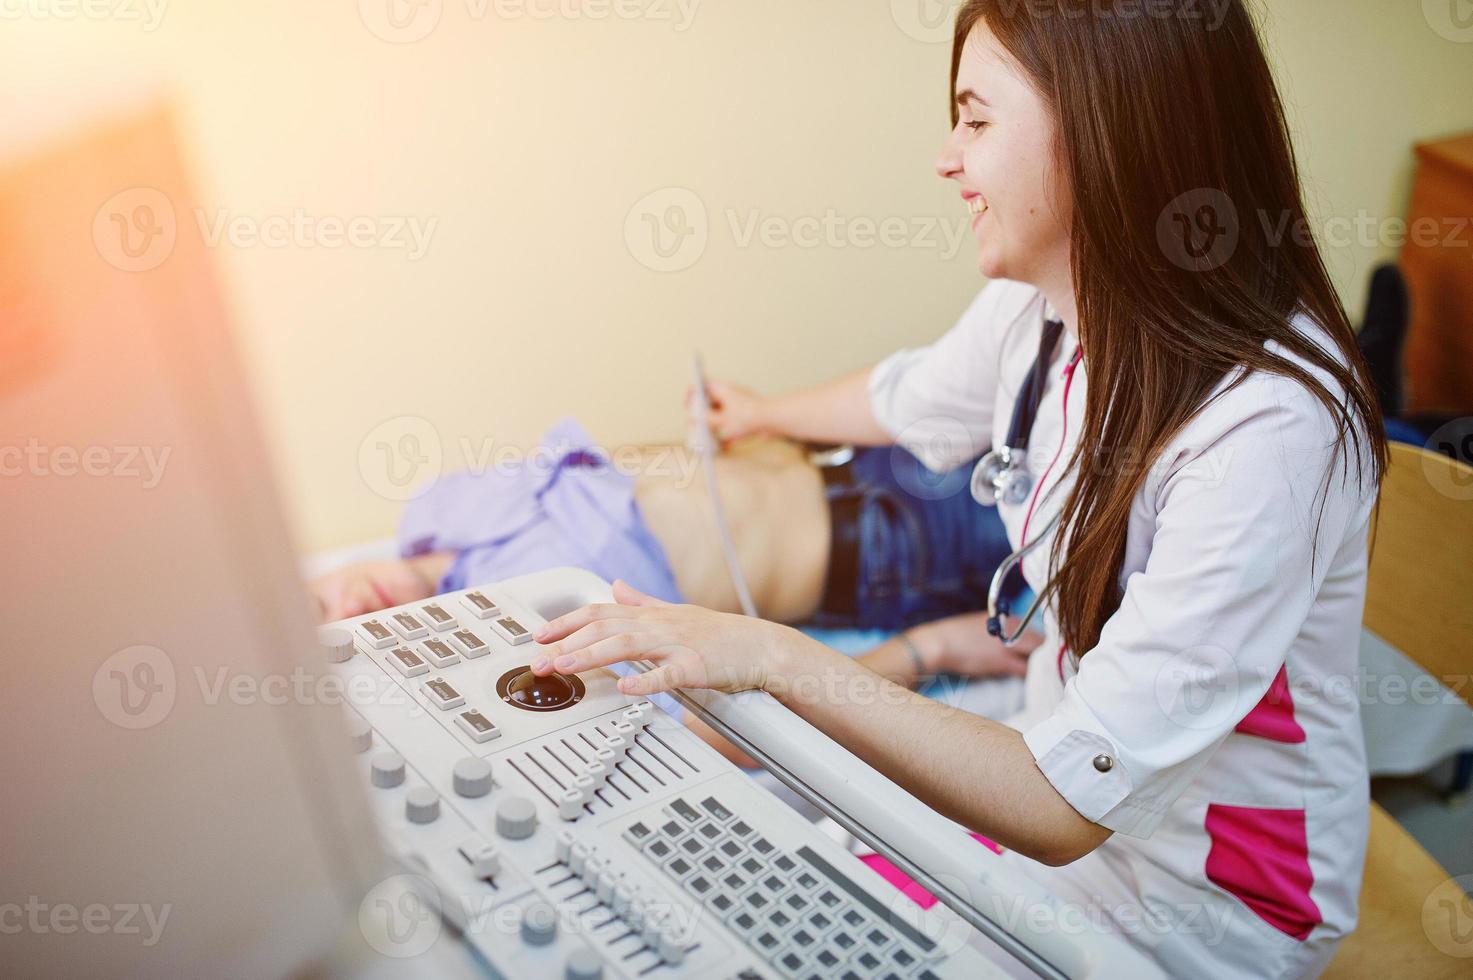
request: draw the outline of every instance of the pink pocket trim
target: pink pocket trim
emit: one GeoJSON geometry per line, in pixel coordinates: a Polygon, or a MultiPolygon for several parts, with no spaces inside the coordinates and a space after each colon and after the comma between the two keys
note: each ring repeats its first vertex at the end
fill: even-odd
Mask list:
{"type": "MultiPolygon", "coordinates": [[[[928,910],[938,902],[937,898],[926,891],[907,875],[887,859],[877,854],[871,854],[859,859],[924,910],[928,910]]],[[[972,834],[971,837],[997,854],[1002,853],[1002,849],[991,840],[979,834],[972,834]]]]}
{"type": "Polygon", "coordinates": [[[1323,919],[1310,894],[1314,879],[1308,858],[1305,812],[1301,810],[1278,810],[1210,804],[1204,825],[1212,843],[1205,865],[1205,877],[1239,899],[1269,925],[1302,942],[1323,919]]]}

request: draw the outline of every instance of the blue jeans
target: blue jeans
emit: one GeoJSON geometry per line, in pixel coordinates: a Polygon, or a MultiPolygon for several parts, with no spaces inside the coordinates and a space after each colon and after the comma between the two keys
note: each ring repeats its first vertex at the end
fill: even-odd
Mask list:
{"type": "MultiPolygon", "coordinates": [[[[905,449],[890,447],[860,450],[851,464],[847,481],[825,488],[832,510],[835,499],[846,499],[850,513],[857,509],[858,552],[856,594],[840,604],[852,612],[821,611],[811,624],[821,628],[850,628],[894,631],[948,616],[985,610],[988,589],[995,570],[1011,549],[996,508],[979,505],[970,494],[971,462],[946,474],[933,474],[905,449]]],[[[1015,598],[1021,588],[1021,576],[1013,575],[1004,594],[1015,598]]]]}

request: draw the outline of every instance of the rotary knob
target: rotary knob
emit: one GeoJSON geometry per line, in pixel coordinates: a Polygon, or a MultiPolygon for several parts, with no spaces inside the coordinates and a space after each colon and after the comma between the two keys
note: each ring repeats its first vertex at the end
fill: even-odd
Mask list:
{"type": "Polygon", "coordinates": [[[392,751],[385,751],[377,754],[372,761],[371,781],[374,786],[380,788],[390,788],[398,786],[405,780],[405,760],[399,753],[392,751]]]}
{"type": "Polygon", "coordinates": [[[495,821],[497,832],[503,837],[514,840],[524,839],[531,836],[537,828],[537,818],[535,806],[530,799],[520,796],[513,796],[503,800],[497,808],[495,821]]]}
{"type": "Polygon", "coordinates": [[[524,909],[521,924],[521,936],[524,942],[533,946],[543,946],[552,942],[557,932],[557,918],[555,909],[549,904],[543,901],[535,901],[524,909]]]}
{"type": "Polygon", "coordinates": [[[367,751],[372,745],[373,735],[371,726],[361,717],[354,715],[348,720],[348,731],[349,743],[354,752],[360,754],[367,751]]]}
{"type": "Polygon", "coordinates": [[[440,813],[440,796],[429,786],[419,786],[410,790],[406,796],[406,817],[411,823],[422,824],[430,823],[437,819],[440,813]]]}
{"type": "Polygon", "coordinates": [[[350,660],[355,652],[352,635],[349,631],[335,627],[320,629],[317,636],[328,660],[333,663],[341,663],[350,660]]]}
{"type": "Polygon", "coordinates": [[[564,980],[601,980],[603,973],[602,962],[597,954],[591,947],[584,945],[574,950],[568,955],[565,965],[564,980]]]}
{"type": "Polygon", "coordinates": [[[492,767],[488,761],[474,756],[468,756],[458,761],[453,768],[453,784],[455,792],[462,797],[477,798],[487,795],[492,790],[492,767]]]}

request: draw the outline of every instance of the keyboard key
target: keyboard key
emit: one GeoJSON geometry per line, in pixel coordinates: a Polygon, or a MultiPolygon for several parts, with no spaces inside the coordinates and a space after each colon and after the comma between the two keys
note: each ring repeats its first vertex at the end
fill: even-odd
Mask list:
{"type": "Polygon", "coordinates": [[[694,866],[683,856],[677,856],[665,865],[665,871],[678,880],[682,880],[691,875],[694,870],[694,866]]]}
{"type": "Polygon", "coordinates": [[[831,889],[825,889],[816,896],[818,903],[828,909],[836,909],[844,903],[842,897],[831,889]]]}
{"type": "Polygon", "coordinates": [[[747,874],[753,876],[760,874],[765,868],[764,863],[753,857],[749,857],[739,863],[738,867],[747,874]]]}
{"type": "Polygon", "coordinates": [[[793,879],[794,883],[805,890],[811,891],[818,887],[821,883],[820,879],[810,872],[806,870],[801,870],[793,879]]]}
{"type": "Polygon", "coordinates": [[[901,946],[892,952],[890,958],[894,964],[903,969],[908,969],[914,965],[917,961],[917,957],[905,947],[901,946]]]}
{"type": "Polygon", "coordinates": [[[753,828],[743,820],[738,820],[730,825],[729,830],[734,836],[744,840],[752,836],[754,832],[753,828]]]}
{"type": "Polygon", "coordinates": [[[745,937],[757,929],[759,925],[759,920],[743,907],[731,915],[727,922],[730,927],[739,934],[745,937]]]}
{"type": "Polygon", "coordinates": [[[791,976],[798,976],[807,964],[805,958],[795,950],[787,950],[777,957],[776,964],[791,976]]]}
{"type": "Polygon", "coordinates": [[[465,704],[465,697],[451,685],[442,678],[435,678],[426,682],[423,689],[431,703],[441,710],[448,710],[465,704]]]}
{"type": "Polygon", "coordinates": [[[811,903],[805,896],[797,892],[792,892],[783,899],[783,904],[787,907],[795,914],[802,914],[808,909],[811,903]]]}
{"type": "Polygon", "coordinates": [[[758,889],[753,889],[742,896],[740,901],[755,913],[765,913],[771,904],[771,900],[758,889]]]}
{"type": "Polygon", "coordinates": [[[728,840],[718,846],[718,850],[726,859],[734,861],[740,859],[745,852],[743,847],[737,842],[728,840]]]}
{"type": "Polygon", "coordinates": [[[808,925],[821,934],[825,933],[835,925],[835,921],[829,916],[820,910],[817,910],[810,914],[807,920],[808,925]]]}
{"type": "Polygon", "coordinates": [[[373,649],[383,649],[397,642],[397,638],[391,630],[377,619],[370,619],[359,624],[358,630],[360,634],[373,649]]]}
{"type": "Polygon", "coordinates": [[[652,858],[658,861],[662,861],[668,857],[673,853],[673,849],[667,841],[659,838],[655,838],[647,846],[646,851],[652,858]]]}
{"type": "Polygon", "coordinates": [[[683,798],[677,798],[670,805],[670,809],[682,820],[689,824],[695,824],[701,819],[701,815],[683,798]]]}
{"type": "Polygon", "coordinates": [[[791,874],[798,866],[796,862],[787,854],[779,854],[773,861],[773,866],[779,871],[785,874],[791,874]]]}
{"type": "Polygon", "coordinates": [[[764,837],[759,836],[752,841],[750,846],[760,855],[764,857],[768,856],[775,850],[775,846],[764,837]]]}
{"type": "Polygon", "coordinates": [[[449,666],[461,662],[461,657],[450,644],[440,637],[434,637],[425,640],[421,645],[421,650],[425,658],[437,668],[449,666]]]}
{"type": "Polygon", "coordinates": [[[478,710],[473,709],[461,713],[457,717],[457,725],[478,743],[483,743],[498,738],[501,734],[499,729],[478,710]]]}
{"type": "Polygon", "coordinates": [[[479,619],[487,619],[500,615],[500,608],[482,593],[478,591],[473,591],[466,594],[463,599],[464,605],[479,619]]]}
{"type": "Polygon", "coordinates": [[[456,628],[459,622],[437,603],[431,603],[420,607],[420,612],[423,619],[436,631],[443,631],[456,628]]]}
{"type": "Polygon", "coordinates": [[[686,882],[686,888],[704,900],[715,888],[715,884],[710,878],[703,874],[697,874],[690,877],[686,882]]]}
{"type": "Polygon", "coordinates": [[[489,646],[474,633],[466,629],[460,629],[451,634],[461,653],[467,658],[474,659],[484,656],[490,652],[489,646]]]}
{"type": "Polygon", "coordinates": [[[858,909],[850,908],[845,911],[841,916],[842,921],[848,926],[853,929],[858,929],[865,923],[865,916],[858,909]]]}
{"type": "Polygon", "coordinates": [[[740,873],[734,871],[729,873],[721,879],[724,886],[729,890],[733,892],[739,892],[746,888],[749,883],[748,879],[740,873]]]}
{"type": "Polygon", "coordinates": [[[676,821],[672,820],[668,820],[659,827],[660,833],[672,841],[684,835],[685,828],[683,825],[676,821]]]}
{"type": "Polygon", "coordinates": [[[736,905],[736,900],[729,894],[725,892],[717,892],[711,896],[709,903],[712,909],[719,915],[724,915],[731,911],[736,905]]]}
{"type": "Polygon", "coordinates": [[[411,613],[406,611],[400,611],[392,615],[389,620],[394,630],[407,640],[414,640],[427,635],[428,629],[420,620],[411,613]]]}
{"type": "Polygon", "coordinates": [[[705,848],[702,842],[697,837],[687,837],[679,842],[678,846],[680,850],[693,859],[704,852],[705,848]]]}
{"type": "Polygon", "coordinates": [[[644,842],[650,837],[653,832],[649,826],[642,821],[638,821],[626,828],[622,836],[637,848],[642,847],[644,842]]]}
{"type": "Polygon", "coordinates": [[[764,890],[771,896],[778,896],[788,888],[787,883],[779,876],[773,874],[769,874],[761,879],[760,883],[764,890]]]}
{"type": "Polygon", "coordinates": [[[428,664],[417,654],[405,647],[398,647],[388,653],[388,660],[406,677],[413,677],[428,673],[430,668],[428,664]]]}
{"type": "Polygon", "coordinates": [[[711,817],[724,824],[733,818],[733,814],[729,810],[713,797],[709,797],[701,802],[701,806],[711,817]]]}
{"type": "Polygon", "coordinates": [[[770,959],[780,952],[784,944],[782,937],[771,930],[761,930],[752,939],[752,943],[757,949],[761,955],[770,959]]]}
{"type": "Polygon", "coordinates": [[[792,932],[790,938],[795,945],[805,949],[811,948],[817,945],[821,935],[813,932],[807,928],[798,928],[792,932]]]}
{"type": "Polygon", "coordinates": [[[694,834],[704,841],[708,843],[714,842],[721,837],[723,832],[721,827],[717,824],[709,820],[702,822],[695,827],[694,834]]]}
{"type": "Polygon", "coordinates": [[[873,952],[865,951],[856,956],[854,960],[855,964],[867,971],[872,972],[878,971],[882,964],[882,962],[873,952]]]}
{"type": "Polygon", "coordinates": [[[829,939],[829,944],[839,949],[845,956],[856,947],[857,941],[853,935],[847,931],[842,929],[833,934],[829,939]]]}
{"type": "Polygon", "coordinates": [[[822,948],[813,957],[816,964],[825,970],[833,970],[841,961],[840,957],[832,950],[827,948],[822,948]]]}
{"type": "Polygon", "coordinates": [[[530,641],[532,633],[514,619],[509,617],[503,617],[492,622],[492,629],[508,643],[515,646],[530,641]]]}
{"type": "Polygon", "coordinates": [[[720,875],[728,866],[720,856],[712,854],[707,856],[700,861],[701,866],[713,875],[720,875]]]}
{"type": "Polygon", "coordinates": [[[796,920],[781,908],[774,908],[768,913],[767,920],[770,926],[784,933],[793,926],[796,920]]]}

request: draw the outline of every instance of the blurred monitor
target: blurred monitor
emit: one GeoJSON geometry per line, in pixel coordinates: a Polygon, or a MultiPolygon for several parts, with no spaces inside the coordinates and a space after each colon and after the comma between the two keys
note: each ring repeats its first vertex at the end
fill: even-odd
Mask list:
{"type": "Polygon", "coordinates": [[[298,667],[315,673],[311,618],[202,239],[170,115],[160,110],[93,133],[38,158],[5,164],[0,186],[0,501],[5,676],[0,686],[0,971],[10,976],[283,976],[327,973],[355,945],[358,902],[380,871],[380,857],[345,754],[340,706],[315,696],[278,696],[298,667]]]}

